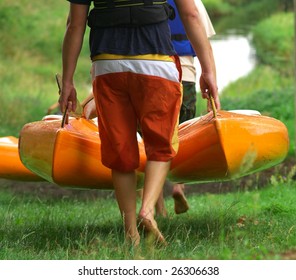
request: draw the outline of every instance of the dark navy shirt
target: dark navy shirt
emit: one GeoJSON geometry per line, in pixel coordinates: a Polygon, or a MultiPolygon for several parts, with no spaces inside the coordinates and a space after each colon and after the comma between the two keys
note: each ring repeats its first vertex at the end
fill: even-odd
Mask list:
{"type": "MultiPolygon", "coordinates": [[[[91,55],[93,57],[101,53],[128,55],[155,54],[175,55],[176,53],[172,44],[170,30],[167,20],[153,24],[138,26],[118,26],[99,28],[92,28],[90,34],[89,42],[91,55]]],[[[72,3],[90,5],[92,1],[88,0],[67,0],[72,3]]]]}

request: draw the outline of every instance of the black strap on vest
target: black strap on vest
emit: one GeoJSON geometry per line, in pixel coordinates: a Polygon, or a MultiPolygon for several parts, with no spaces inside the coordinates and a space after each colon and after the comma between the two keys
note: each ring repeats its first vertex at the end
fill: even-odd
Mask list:
{"type": "Polygon", "coordinates": [[[166,0],[121,0],[95,0],[94,3],[95,10],[96,9],[109,9],[123,7],[142,6],[162,5],[166,3],[166,0]]]}
{"type": "Polygon", "coordinates": [[[153,1],[151,0],[144,0],[143,3],[144,1],[144,5],[153,5],[153,1]]]}
{"type": "Polygon", "coordinates": [[[174,14],[171,6],[167,4],[166,0],[134,0],[98,0],[94,2],[96,6],[90,12],[88,18],[88,26],[92,28],[108,27],[115,26],[138,26],[157,23],[168,19],[169,18],[171,19],[174,14]],[[107,2],[110,3],[109,6],[106,6],[107,2]]]}
{"type": "Polygon", "coordinates": [[[188,36],[187,38],[186,34],[172,34],[171,37],[171,39],[177,41],[181,41],[188,40],[188,36]]]}

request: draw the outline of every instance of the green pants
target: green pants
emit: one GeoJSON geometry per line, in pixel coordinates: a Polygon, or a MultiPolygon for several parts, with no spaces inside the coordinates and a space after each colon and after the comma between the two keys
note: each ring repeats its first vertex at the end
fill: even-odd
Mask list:
{"type": "Polygon", "coordinates": [[[179,123],[185,122],[187,120],[194,118],[196,113],[196,84],[193,82],[188,82],[182,81],[183,89],[183,99],[180,112],[179,119],[179,123]]]}

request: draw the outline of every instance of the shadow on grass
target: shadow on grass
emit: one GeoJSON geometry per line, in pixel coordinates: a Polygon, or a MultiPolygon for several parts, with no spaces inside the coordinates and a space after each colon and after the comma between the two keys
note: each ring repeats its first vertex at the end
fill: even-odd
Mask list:
{"type": "Polygon", "coordinates": [[[123,234],[121,222],[117,220],[112,221],[98,225],[90,224],[81,225],[79,224],[70,224],[66,221],[62,224],[56,224],[46,220],[42,220],[38,225],[34,225],[4,229],[0,230],[0,259],[17,259],[21,258],[28,259],[35,259],[39,257],[42,259],[83,259],[88,258],[101,259],[116,258],[118,247],[123,243],[123,234]]]}

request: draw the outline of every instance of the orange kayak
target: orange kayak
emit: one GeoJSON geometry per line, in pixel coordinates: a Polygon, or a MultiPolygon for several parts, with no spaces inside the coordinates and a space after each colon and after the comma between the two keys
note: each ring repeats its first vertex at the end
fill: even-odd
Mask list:
{"type": "Polygon", "coordinates": [[[213,118],[212,113],[200,118],[194,119],[181,124],[179,128],[179,150],[177,155],[172,162],[171,171],[169,176],[172,181],[188,183],[194,183],[216,181],[224,181],[239,178],[271,167],[278,164],[284,160],[287,155],[289,147],[289,141],[288,132],[286,126],[280,121],[270,117],[260,115],[258,111],[241,110],[232,112],[222,111],[218,111],[217,117],[213,118]]]}
{"type": "MultiPolygon", "coordinates": [[[[179,150],[177,155],[172,161],[169,179],[175,182],[193,183],[230,180],[269,168],[283,161],[288,153],[289,145],[288,131],[285,125],[280,121],[270,117],[262,116],[256,113],[243,111],[236,112],[218,111],[215,119],[211,112],[202,117],[190,120],[180,125],[179,130],[179,150]]],[[[49,119],[31,123],[25,125],[20,133],[19,150],[21,161],[31,171],[44,179],[62,186],[84,188],[113,189],[110,170],[101,164],[100,150],[101,146],[97,124],[93,120],[69,118],[68,124],[61,128],[61,120],[49,119]]],[[[141,186],[146,160],[143,144],[139,139],[140,159],[140,166],[138,170],[139,186],[141,186]]]]}
{"type": "Polygon", "coordinates": [[[103,166],[101,162],[100,149],[101,145],[98,132],[98,128],[94,121],[81,118],[70,118],[69,123],[61,128],[61,119],[49,119],[26,124],[21,131],[19,142],[19,151],[21,160],[25,166],[39,176],[49,181],[57,184],[61,186],[109,189],[113,188],[110,169],[103,166]]]}
{"type": "Polygon", "coordinates": [[[39,176],[32,172],[23,165],[20,159],[18,151],[18,138],[11,136],[1,137],[0,140],[0,178],[11,179],[15,180],[28,181],[40,181],[45,180],[39,176]]]}

